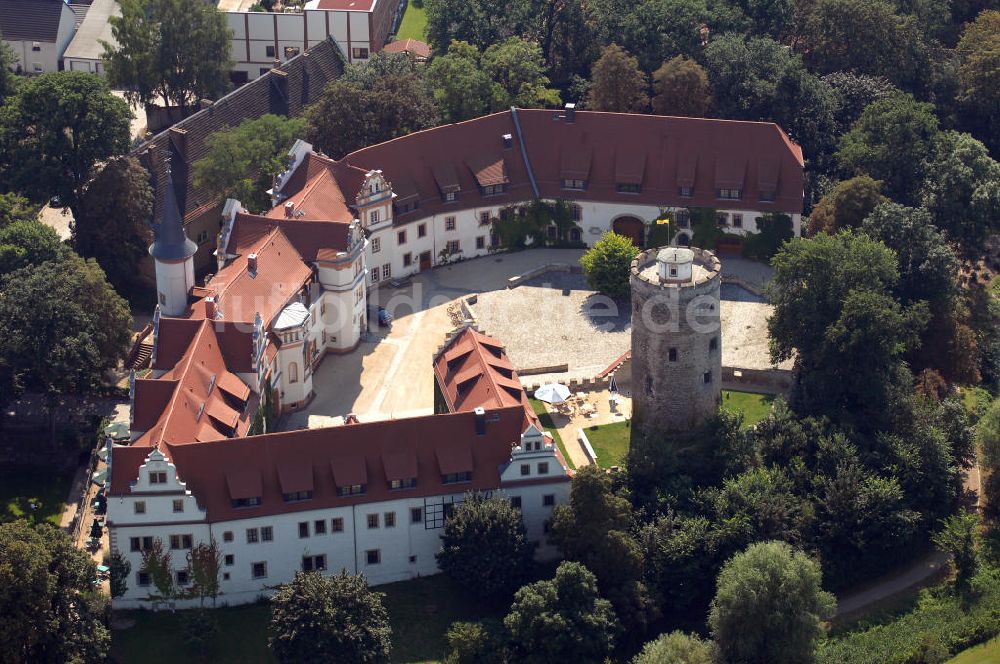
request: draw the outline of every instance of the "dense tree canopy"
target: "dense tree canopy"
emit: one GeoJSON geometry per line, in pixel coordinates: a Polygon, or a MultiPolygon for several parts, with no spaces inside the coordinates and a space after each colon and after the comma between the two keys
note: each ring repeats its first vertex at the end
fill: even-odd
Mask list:
{"type": "Polygon", "coordinates": [[[553,106],[558,105],[560,101],[558,91],[548,88],[549,80],[545,73],[545,65],[541,50],[537,43],[520,38],[513,37],[505,41],[492,45],[485,49],[480,60],[481,67],[493,82],[493,95],[492,106],[494,110],[506,109],[512,106],[526,107],[553,106]]]}
{"type": "Polygon", "coordinates": [[[444,120],[450,122],[459,122],[487,114],[493,105],[493,85],[489,76],[480,65],[480,53],[478,49],[467,42],[456,40],[451,43],[446,54],[434,58],[426,68],[426,79],[433,92],[433,98],[440,109],[444,120]]]}
{"type": "Polygon", "coordinates": [[[509,500],[496,496],[488,499],[472,495],[459,505],[446,523],[442,538],[442,547],[436,556],[440,569],[464,587],[484,596],[509,596],[527,579],[533,558],[533,545],[528,541],[520,511],[512,506],[509,500]]]}
{"type": "Polygon", "coordinates": [[[933,140],[938,132],[938,123],[932,104],[916,102],[910,95],[898,94],[877,101],[868,106],[851,129],[843,136],[837,158],[842,168],[852,174],[866,174],[882,182],[882,193],[895,201],[905,204],[917,203],[920,186],[926,174],[926,160],[931,153],[933,140]]]}
{"type": "Polygon", "coordinates": [[[34,221],[37,217],[37,213],[36,206],[32,205],[29,200],[15,193],[10,193],[0,194],[0,228],[16,221],[34,221]]]}
{"type": "Polygon", "coordinates": [[[803,553],[782,542],[768,542],[753,545],[727,562],[720,573],[709,619],[713,635],[725,661],[765,664],[779,661],[791,664],[805,664],[812,661],[816,642],[822,633],[819,621],[831,616],[835,605],[834,596],[822,590],[820,566],[803,553]]]}
{"type": "Polygon", "coordinates": [[[514,660],[528,664],[548,664],[558,661],[600,664],[610,654],[618,628],[617,619],[609,601],[600,597],[594,575],[579,563],[565,562],[560,564],[553,579],[535,582],[518,589],[509,614],[503,620],[509,633],[514,660]]]}
{"type": "Polygon", "coordinates": [[[209,136],[206,140],[207,153],[194,164],[194,177],[197,185],[219,193],[222,198],[231,197],[240,200],[250,212],[261,213],[271,209],[271,201],[267,191],[274,185],[274,177],[286,169],[289,149],[295,141],[303,136],[306,124],[302,118],[289,118],[267,114],[259,118],[246,120],[237,127],[224,129],[209,136]]]}
{"type": "Polygon", "coordinates": [[[599,111],[620,112],[640,112],[645,110],[649,102],[647,77],[639,67],[637,60],[615,43],[605,48],[594,65],[590,91],[587,103],[588,108],[599,111]]]}
{"type": "Polygon", "coordinates": [[[269,647],[276,660],[283,664],[331,663],[336,664],[375,664],[389,661],[391,630],[381,594],[370,590],[363,575],[349,575],[345,572],[332,576],[325,576],[317,572],[297,572],[293,581],[280,587],[271,600],[272,614],[269,630],[269,647]]]}
{"type": "Polygon", "coordinates": [[[0,229],[0,276],[21,268],[46,262],[60,260],[68,254],[68,250],[58,235],[52,228],[32,219],[12,222],[0,229]]]}
{"type": "Polygon", "coordinates": [[[652,109],[656,114],[692,117],[703,117],[707,115],[712,105],[711,89],[706,70],[695,61],[682,56],[678,56],[663,63],[653,74],[653,85],[655,94],[652,100],[652,109]]]}
{"type": "Polygon", "coordinates": [[[814,206],[809,218],[809,231],[813,234],[822,232],[831,233],[850,228],[858,228],[865,219],[884,198],[880,193],[881,183],[866,175],[854,177],[839,183],[814,206]]]}
{"type": "Polygon", "coordinates": [[[18,87],[18,91],[0,111],[0,164],[6,163],[8,185],[38,201],[58,194],[64,205],[75,206],[79,194],[98,163],[110,157],[124,153],[128,149],[131,113],[127,104],[121,99],[112,95],[107,83],[98,76],[81,72],[65,71],[45,74],[26,80],[18,87]]]}
{"type": "Polygon", "coordinates": [[[530,0],[424,0],[427,17],[427,35],[430,43],[438,54],[443,54],[454,40],[464,41],[483,49],[513,37],[532,37],[537,33],[538,21],[535,4],[530,0]]]}
{"type": "Polygon", "coordinates": [[[580,262],[584,273],[591,287],[613,298],[624,298],[630,293],[629,272],[631,262],[640,251],[629,238],[613,233],[607,233],[599,240],[581,257],[580,262]]]}
{"type": "Polygon", "coordinates": [[[78,204],[72,228],[74,249],[84,258],[94,258],[104,271],[109,281],[118,292],[130,297],[138,295],[145,286],[140,278],[139,264],[146,256],[152,237],[150,224],[154,200],[148,171],[132,156],[110,159],[87,185],[78,204]]]}
{"type": "Polygon", "coordinates": [[[158,102],[180,107],[182,112],[196,106],[199,100],[217,98],[227,89],[229,72],[232,68],[230,58],[230,33],[225,16],[214,4],[198,0],[120,0],[121,15],[109,18],[116,46],[105,43],[106,74],[110,84],[124,89],[127,98],[134,103],[151,104],[158,102]]]}
{"type": "Polygon", "coordinates": [[[703,640],[695,635],[689,635],[679,631],[675,631],[661,636],[645,645],[642,651],[632,659],[631,664],[706,664],[714,663],[712,644],[703,640]]]}
{"type": "Polygon", "coordinates": [[[0,643],[3,653],[2,660],[9,662],[36,662],[42,664],[60,664],[66,662],[89,664],[107,661],[110,647],[110,632],[104,621],[105,601],[94,587],[96,565],[87,553],[75,547],[69,536],[49,524],[31,525],[21,519],[0,525],[0,613],[4,618],[0,625],[0,643]]]}
{"type": "Polygon", "coordinates": [[[964,104],[966,113],[971,117],[974,133],[996,153],[1000,148],[1000,10],[985,11],[967,26],[957,46],[957,51],[960,61],[959,75],[961,100],[964,104]]]}

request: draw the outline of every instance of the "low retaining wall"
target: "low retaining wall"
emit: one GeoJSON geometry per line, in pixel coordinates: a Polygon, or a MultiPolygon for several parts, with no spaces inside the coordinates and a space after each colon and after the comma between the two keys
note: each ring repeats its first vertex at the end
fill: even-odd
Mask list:
{"type": "Polygon", "coordinates": [[[784,393],[790,390],[794,382],[793,371],[783,369],[752,369],[729,367],[723,366],[722,371],[723,388],[729,389],[762,392],[773,394],[784,393]]]}
{"type": "MultiPolygon", "coordinates": [[[[562,384],[566,385],[572,392],[581,391],[593,391],[605,389],[609,382],[609,377],[603,378],[573,378],[568,381],[558,381],[562,384]]],[[[541,387],[542,383],[527,383],[522,380],[522,384],[528,393],[532,393],[536,390],[541,387]]],[[[517,374],[522,375],[521,370],[517,374]]]]}
{"type": "Polygon", "coordinates": [[[521,376],[555,373],[562,373],[567,372],[569,369],[567,362],[562,364],[548,366],[534,367],[521,369],[517,369],[517,373],[521,376]]]}
{"type": "Polygon", "coordinates": [[[765,294],[760,286],[746,281],[737,276],[729,275],[722,275],[722,282],[728,284],[736,285],[759,297],[766,298],[765,294]]]}
{"type": "Polygon", "coordinates": [[[582,447],[591,464],[597,464],[596,452],[593,449],[590,442],[583,429],[579,429],[577,433],[578,440],[582,447]]]}
{"type": "Polygon", "coordinates": [[[514,288],[529,280],[549,272],[574,273],[582,273],[582,269],[578,264],[556,263],[541,266],[507,279],[507,288],[514,288]]]}

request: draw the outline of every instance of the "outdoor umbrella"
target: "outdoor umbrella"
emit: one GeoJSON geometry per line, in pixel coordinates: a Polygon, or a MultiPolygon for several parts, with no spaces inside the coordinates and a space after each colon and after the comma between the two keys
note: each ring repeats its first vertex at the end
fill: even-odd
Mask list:
{"type": "Polygon", "coordinates": [[[534,394],[535,398],[551,404],[563,403],[571,394],[569,388],[563,385],[556,383],[544,384],[536,390],[534,394]]]}
{"type": "Polygon", "coordinates": [[[611,379],[609,385],[609,392],[613,394],[618,394],[618,389],[616,381],[614,374],[612,374],[611,379]]]}
{"type": "Polygon", "coordinates": [[[115,440],[126,439],[130,438],[130,430],[128,422],[117,421],[119,422],[114,422],[105,427],[104,431],[105,435],[115,440]]]}

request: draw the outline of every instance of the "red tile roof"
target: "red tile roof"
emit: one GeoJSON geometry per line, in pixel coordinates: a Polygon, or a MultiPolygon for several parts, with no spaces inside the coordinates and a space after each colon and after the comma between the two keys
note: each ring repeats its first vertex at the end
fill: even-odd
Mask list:
{"type": "Polygon", "coordinates": [[[431,49],[429,45],[422,41],[410,38],[394,41],[386,45],[382,51],[393,53],[394,52],[404,52],[409,53],[415,56],[419,59],[428,59],[431,55],[431,49]]]}
{"type": "MultiPolygon", "coordinates": [[[[160,449],[176,466],[179,478],[207,510],[208,521],[221,521],[359,504],[401,497],[419,497],[499,488],[502,468],[510,462],[511,449],[523,433],[524,411],[519,405],[487,411],[484,435],[476,435],[476,414],[467,412],[374,422],[181,445],[167,444],[160,449]],[[313,499],[286,503],[281,496],[286,492],[281,473],[292,463],[301,475],[308,466],[313,476],[313,499]],[[411,454],[416,464],[416,485],[413,489],[389,490],[389,475],[399,473],[394,460],[407,458],[411,454]],[[443,484],[442,474],[471,471],[471,482],[443,484]],[[340,496],[336,488],[364,483],[366,490],[362,495],[340,496]],[[233,499],[261,497],[259,507],[234,508],[233,499]],[[386,471],[386,459],[393,459],[389,466],[392,470],[386,471]]],[[[113,460],[110,494],[127,495],[149,448],[117,447],[112,450],[113,460]]],[[[552,482],[565,481],[564,477],[553,477],[552,482]]]]}
{"type": "Polygon", "coordinates": [[[533,412],[518,378],[501,344],[496,340],[468,327],[455,336],[436,356],[433,363],[436,381],[451,411],[470,411],[480,407],[488,409],[519,405],[533,412]]]}

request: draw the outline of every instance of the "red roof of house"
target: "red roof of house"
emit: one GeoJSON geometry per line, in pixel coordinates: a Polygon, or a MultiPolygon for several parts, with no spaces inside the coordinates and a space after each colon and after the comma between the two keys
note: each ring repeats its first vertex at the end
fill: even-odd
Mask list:
{"type": "Polygon", "coordinates": [[[526,408],[533,413],[521,383],[500,342],[469,327],[463,330],[439,351],[433,362],[436,380],[451,411],[471,411],[479,407],[490,409],[518,405],[526,408]]]}
{"type": "Polygon", "coordinates": [[[404,52],[409,53],[421,59],[428,59],[431,55],[431,49],[429,45],[422,41],[410,38],[394,41],[384,46],[383,51],[391,53],[398,52],[404,52]]]}
{"type": "Polygon", "coordinates": [[[351,11],[370,11],[375,4],[377,0],[320,0],[316,9],[328,10],[351,11]]]}
{"type": "MultiPolygon", "coordinates": [[[[803,198],[803,157],[801,149],[775,123],[578,111],[572,124],[565,121],[562,110],[517,109],[520,136],[511,111],[417,132],[353,152],[338,162],[361,171],[381,169],[390,182],[406,189],[406,195],[420,201],[418,210],[396,215],[397,224],[451,209],[505,205],[534,197],[519,138],[523,140],[540,197],[684,207],[719,207],[718,188],[742,188],[746,208],[801,214],[803,198]],[[568,191],[561,187],[564,179],[586,180],[586,191],[568,191]],[[479,187],[506,182],[500,195],[481,196],[479,187]],[[619,193],[615,186],[621,183],[640,184],[640,193],[619,193]],[[444,203],[442,192],[459,189],[458,202],[444,203]],[[680,197],[679,188],[693,186],[692,197],[680,197]],[[504,134],[512,135],[511,148],[504,148],[504,134]],[[762,192],[773,196],[773,201],[757,200],[762,192]]],[[[291,179],[282,192],[297,196],[291,179]]],[[[729,207],[741,204],[727,201],[729,207]]]]}
{"type": "MultiPolygon", "coordinates": [[[[207,510],[209,521],[256,517],[379,501],[400,497],[418,497],[499,488],[502,468],[510,462],[511,447],[520,440],[524,419],[523,407],[513,406],[486,411],[484,435],[476,435],[476,414],[467,412],[303,430],[202,443],[161,445],[161,450],[176,466],[178,475],[207,510]],[[389,480],[415,471],[416,485],[413,489],[390,490],[389,480]],[[313,499],[286,503],[281,494],[306,489],[311,471],[313,499]],[[442,474],[471,471],[471,482],[443,484],[442,474]],[[336,488],[364,483],[366,489],[363,495],[340,496],[336,488]],[[259,507],[233,508],[233,499],[261,497],[259,507]]],[[[136,447],[115,447],[113,454],[110,494],[127,495],[149,450],[136,447]]],[[[566,481],[566,477],[554,477],[552,481],[566,481]]]]}

